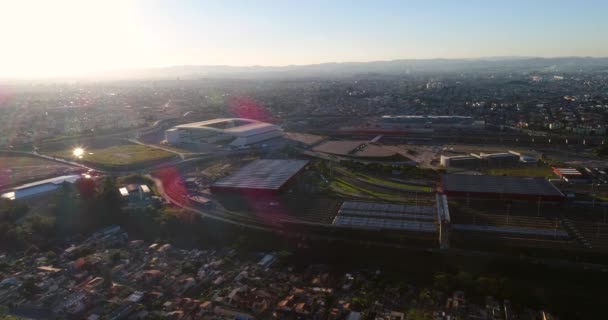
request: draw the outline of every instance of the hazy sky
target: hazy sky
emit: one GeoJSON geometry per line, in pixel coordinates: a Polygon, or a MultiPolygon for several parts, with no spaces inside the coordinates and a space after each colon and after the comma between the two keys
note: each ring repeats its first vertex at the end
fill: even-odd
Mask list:
{"type": "Polygon", "coordinates": [[[328,62],[385,60],[408,58],[466,58],[490,56],[608,56],[608,1],[572,0],[507,0],[460,0],[376,1],[350,0],[237,1],[173,0],[162,1],[144,0],[137,1],[121,0],[0,0],[0,76],[51,76],[100,72],[118,69],[193,64],[264,65],[306,64],[328,62]]]}

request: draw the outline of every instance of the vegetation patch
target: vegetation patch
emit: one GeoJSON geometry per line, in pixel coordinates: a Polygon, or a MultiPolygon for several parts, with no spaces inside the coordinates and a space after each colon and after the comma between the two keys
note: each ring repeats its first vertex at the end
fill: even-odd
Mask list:
{"type": "Polygon", "coordinates": [[[530,166],[522,167],[487,169],[484,173],[488,175],[503,176],[515,176],[532,177],[536,177],[555,178],[556,177],[552,170],[551,166],[545,165],[540,165],[538,166],[530,166]]]}
{"type": "Polygon", "coordinates": [[[394,188],[403,189],[410,191],[428,192],[432,192],[432,189],[430,187],[408,184],[400,183],[388,180],[381,179],[379,178],[366,175],[360,173],[356,173],[356,177],[359,179],[372,184],[394,188]]]}

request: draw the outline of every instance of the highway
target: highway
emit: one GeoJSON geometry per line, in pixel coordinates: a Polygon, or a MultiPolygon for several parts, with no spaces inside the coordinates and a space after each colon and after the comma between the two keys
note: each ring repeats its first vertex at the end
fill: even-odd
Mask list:
{"type": "MultiPolygon", "coordinates": [[[[413,133],[393,134],[383,134],[381,141],[399,140],[404,141],[419,142],[423,144],[427,144],[431,143],[438,144],[477,144],[482,145],[486,144],[501,145],[505,144],[527,146],[547,146],[564,147],[564,145],[589,147],[606,144],[606,138],[601,136],[563,136],[557,135],[535,136],[527,134],[512,134],[510,133],[498,134],[491,132],[485,132],[474,133],[453,131],[453,132],[413,133]]],[[[333,130],[314,130],[308,133],[314,134],[345,138],[361,137],[363,136],[371,138],[378,136],[372,133],[368,134],[351,131],[333,130]]]]}

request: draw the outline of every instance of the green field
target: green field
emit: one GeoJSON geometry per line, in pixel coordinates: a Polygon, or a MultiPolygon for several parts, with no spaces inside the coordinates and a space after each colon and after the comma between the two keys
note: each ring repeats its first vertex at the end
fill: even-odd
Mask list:
{"type": "Polygon", "coordinates": [[[432,192],[432,189],[430,187],[408,184],[400,183],[388,180],[386,180],[358,173],[355,173],[356,177],[361,180],[377,185],[390,187],[402,189],[410,191],[428,192],[432,192]]]}
{"type": "Polygon", "coordinates": [[[166,151],[146,146],[134,144],[114,146],[100,149],[86,149],[81,159],[77,159],[73,154],[73,150],[65,150],[49,153],[50,155],[66,159],[75,160],[79,160],[102,165],[111,166],[116,166],[131,165],[140,163],[151,162],[170,158],[175,155],[166,151]]]}
{"type": "Polygon", "coordinates": [[[553,172],[550,166],[543,165],[541,166],[518,167],[512,168],[489,169],[484,172],[489,175],[495,175],[518,176],[537,177],[554,178],[556,177],[553,172]]]}
{"type": "MultiPolygon", "coordinates": [[[[360,186],[356,186],[336,177],[331,183],[331,186],[334,191],[341,194],[348,196],[358,196],[371,199],[398,202],[415,203],[416,201],[414,198],[409,197],[405,197],[397,195],[388,194],[366,189],[360,186]]],[[[429,199],[424,199],[420,198],[417,202],[419,204],[430,203],[429,199]]]]}

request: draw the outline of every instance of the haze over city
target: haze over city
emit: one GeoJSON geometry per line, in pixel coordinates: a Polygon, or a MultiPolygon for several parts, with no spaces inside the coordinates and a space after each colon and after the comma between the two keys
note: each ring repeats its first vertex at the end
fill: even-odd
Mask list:
{"type": "Polygon", "coordinates": [[[605,319],[608,276],[608,13],[608,1],[354,0],[0,0],[0,320],[40,319],[313,320],[519,320],[605,319]]]}
{"type": "Polygon", "coordinates": [[[186,65],[274,66],[316,64],[320,63],[406,59],[512,57],[608,56],[608,42],[604,41],[608,23],[604,16],[608,9],[608,3],[604,1],[438,1],[220,1],[79,1],[73,0],[39,1],[30,0],[18,1],[2,0],[0,4],[0,33],[3,51],[0,61],[0,77],[19,77],[90,76],[111,71],[186,65]]]}

